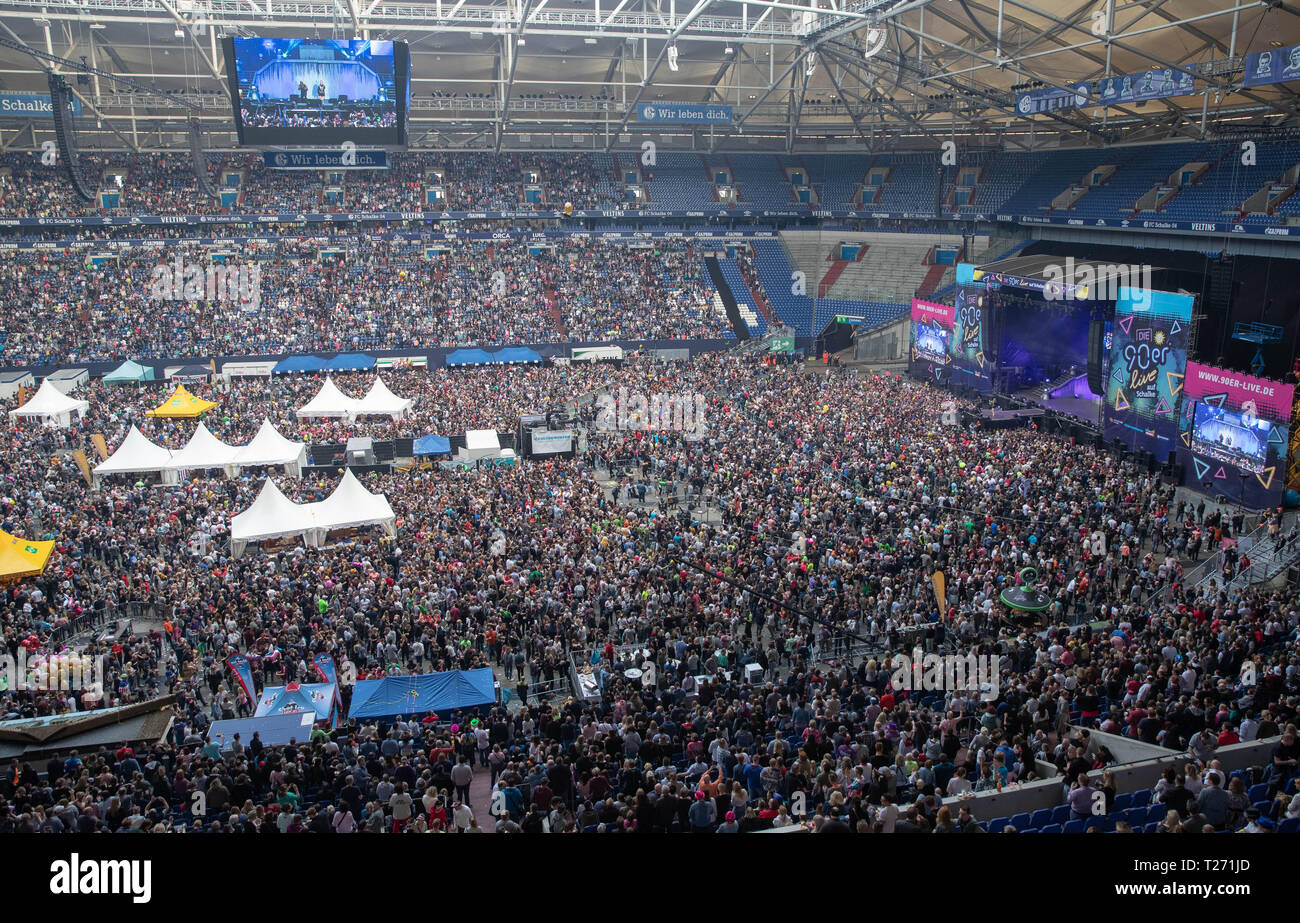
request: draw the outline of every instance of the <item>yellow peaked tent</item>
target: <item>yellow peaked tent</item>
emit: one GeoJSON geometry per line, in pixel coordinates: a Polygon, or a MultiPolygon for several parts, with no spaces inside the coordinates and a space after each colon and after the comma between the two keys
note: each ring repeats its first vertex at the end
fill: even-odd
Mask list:
{"type": "Polygon", "coordinates": [[[217,406],[217,403],[196,397],[182,385],[178,385],[176,391],[160,406],[147,412],[147,415],[157,417],[174,417],[191,418],[196,417],[217,406]]]}
{"type": "Polygon", "coordinates": [[[44,570],[55,544],[55,541],[39,541],[23,539],[0,529],[0,581],[16,580],[41,574],[44,570]]]}

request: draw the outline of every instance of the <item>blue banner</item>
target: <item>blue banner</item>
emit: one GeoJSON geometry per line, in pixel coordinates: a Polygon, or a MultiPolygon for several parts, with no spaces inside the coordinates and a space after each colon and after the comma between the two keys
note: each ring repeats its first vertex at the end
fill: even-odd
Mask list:
{"type": "MultiPolygon", "coordinates": [[[[5,92],[0,95],[0,116],[52,116],[53,104],[51,96],[47,94],[20,92],[5,92]]],[[[74,95],[71,99],[72,114],[79,117],[82,113],[81,101],[74,95]]]]}
{"type": "Polygon", "coordinates": [[[718,123],[729,124],[733,121],[733,107],[728,105],[693,104],[689,103],[640,103],[637,107],[638,122],[647,123],[686,124],[718,123]]]}
{"type": "Polygon", "coordinates": [[[1102,105],[1114,105],[1190,94],[1194,93],[1194,79],[1190,73],[1168,68],[1110,77],[1100,80],[1097,95],[1102,105]]]}
{"type": "Polygon", "coordinates": [[[350,169],[388,169],[387,151],[381,150],[358,150],[353,146],[348,148],[284,152],[280,151],[267,151],[263,154],[265,166],[272,169],[291,170],[350,169]]]}
{"type": "Polygon", "coordinates": [[[251,703],[257,703],[257,697],[254,691],[254,680],[250,665],[246,657],[238,653],[228,658],[227,664],[235,675],[251,703]]]}
{"type": "Polygon", "coordinates": [[[1017,111],[1024,116],[1058,110],[1079,108],[1087,105],[1091,89],[1089,82],[1085,81],[1067,86],[1067,89],[1050,88],[1035,90],[1019,94],[1017,100],[1017,111]]]}
{"type": "Polygon", "coordinates": [[[1247,54],[1243,78],[1244,86],[1248,87],[1300,79],[1300,44],[1286,47],[1247,54]]]}
{"type": "Polygon", "coordinates": [[[312,660],[313,665],[322,677],[325,683],[337,684],[338,680],[338,676],[335,663],[333,658],[329,653],[321,652],[314,656],[312,660]]]}

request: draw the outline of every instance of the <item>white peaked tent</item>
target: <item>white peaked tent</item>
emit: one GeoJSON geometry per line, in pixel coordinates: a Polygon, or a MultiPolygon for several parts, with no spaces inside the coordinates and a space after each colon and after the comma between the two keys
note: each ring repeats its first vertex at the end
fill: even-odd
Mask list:
{"type": "Polygon", "coordinates": [[[320,537],[324,538],[324,531],[370,525],[380,525],[388,535],[395,535],[395,513],[384,495],[372,493],[365,489],[349,468],[332,494],[327,499],[306,506],[314,518],[315,526],[322,531],[320,537]]]}
{"type": "Polygon", "coordinates": [[[191,438],[183,448],[173,454],[168,467],[180,471],[222,468],[230,476],[240,448],[226,444],[216,437],[200,422],[191,438]]]}
{"type": "Polygon", "coordinates": [[[257,498],[247,510],[234,516],[231,521],[232,555],[240,558],[249,542],[294,535],[302,535],[309,544],[313,529],[312,518],[306,508],[287,499],[271,478],[267,478],[257,498]]]}
{"type": "Polygon", "coordinates": [[[297,415],[300,419],[316,417],[350,419],[356,415],[361,402],[343,393],[338,388],[330,377],[326,377],[325,381],[316,395],[305,405],[297,410],[297,415]]]}
{"type": "Polygon", "coordinates": [[[93,469],[93,480],[96,485],[103,476],[111,474],[134,474],[157,473],[162,475],[163,483],[177,483],[177,472],[169,467],[173,455],[171,451],[152,442],[133,425],[125,439],[112,455],[93,469]]]}
{"type": "Polygon", "coordinates": [[[232,555],[240,557],[249,542],[299,535],[307,545],[320,545],[329,531],[377,524],[389,535],[395,535],[395,514],[385,496],[371,493],[365,489],[349,469],[329,498],[315,503],[297,504],[287,499],[269,477],[254,503],[231,520],[232,555]]]}
{"type": "Polygon", "coordinates": [[[401,398],[393,394],[378,375],[369,390],[358,403],[355,411],[357,415],[387,415],[394,419],[401,419],[414,404],[414,400],[401,398]]]}
{"type": "Polygon", "coordinates": [[[71,398],[61,392],[46,379],[26,403],[17,409],[9,411],[9,415],[14,418],[37,418],[47,423],[61,427],[70,426],[74,412],[79,420],[89,411],[89,405],[87,401],[71,398]]]}
{"type": "Polygon", "coordinates": [[[306,462],[306,443],[294,442],[282,436],[268,420],[264,419],[263,423],[254,437],[248,444],[238,450],[233,460],[233,464],[242,467],[284,465],[287,474],[300,477],[302,468],[306,462]]]}

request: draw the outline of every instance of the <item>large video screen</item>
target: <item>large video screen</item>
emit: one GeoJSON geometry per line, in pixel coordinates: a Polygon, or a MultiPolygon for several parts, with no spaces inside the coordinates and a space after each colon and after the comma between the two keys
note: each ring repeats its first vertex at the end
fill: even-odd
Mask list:
{"type": "Polygon", "coordinates": [[[361,144],[405,145],[410,75],[408,47],[403,42],[296,38],[225,38],[224,42],[228,75],[240,143],[250,145],[332,145],[350,141],[361,144]]]}
{"type": "Polygon", "coordinates": [[[1191,449],[1242,469],[1258,473],[1265,468],[1271,422],[1255,418],[1248,418],[1234,411],[1197,402],[1191,435],[1191,449]]]}
{"type": "Polygon", "coordinates": [[[928,361],[943,363],[948,361],[949,344],[952,330],[943,328],[937,324],[924,322],[918,325],[916,333],[916,344],[917,350],[921,357],[928,361]]]}

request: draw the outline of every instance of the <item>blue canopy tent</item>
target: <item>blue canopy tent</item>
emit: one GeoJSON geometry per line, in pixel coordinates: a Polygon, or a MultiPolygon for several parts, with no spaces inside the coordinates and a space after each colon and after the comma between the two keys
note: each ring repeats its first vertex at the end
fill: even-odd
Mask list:
{"type": "Polygon", "coordinates": [[[458,349],[446,355],[445,362],[446,366],[491,364],[494,360],[485,350],[476,349],[458,349]]]}
{"type": "Polygon", "coordinates": [[[524,347],[509,347],[500,350],[494,354],[495,361],[509,363],[538,363],[542,361],[542,356],[534,350],[524,347]]]}
{"type": "Polygon", "coordinates": [[[265,746],[283,746],[293,741],[304,744],[309,738],[318,715],[314,712],[285,712],[277,715],[214,721],[208,730],[207,739],[211,741],[219,741],[223,752],[228,751],[233,747],[235,734],[239,734],[241,744],[247,745],[256,731],[265,746]]]}
{"type": "Polygon", "coordinates": [[[420,438],[413,443],[413,454],[417,456],[426,455],[450,454],[450,442],[448,438],[430,434],[420,438]]]}
{"type": "Polygon", "coordinates": [[[150,366],[145,366],[131,360],[126,360],[114,370],[106,374],[103,379],[104,383],[135,383],[155,380],[155,369],[150,366]]]}
{"type": "Polygon", "coordinates": [[[326,368],[331,371],[343,371],[366,370],[373,368],[377,362],[374,358],[364,353],[350,353],[337,355],[326,363],[326,368]]]}
{"type": "Polygon", "coordinates": [[[315,714],[315,720],[328,721],[337,728],[339,695],[336,683],[323,683],[305,684],[291,683],[286,686],[264,688],[258,702],[254,717],[288,714],[315,714]]]}
{"type": "Polygon", "coordinates": [[[279,362],[273,369],[273,373],[302,372],[315,372],[324,371],[328,368],[326,361],[314,355],[307,356],[291,356],[279,362]]]}
{"type": "Polygon", "coordinates": [[[493,705],[496,701],[494,673],[489,667],[474,670],[388,677],[355,683],[348,717],[378,719],[432,712],[444,713],[493,705]]]}

